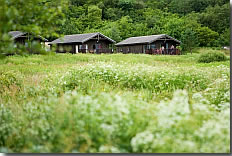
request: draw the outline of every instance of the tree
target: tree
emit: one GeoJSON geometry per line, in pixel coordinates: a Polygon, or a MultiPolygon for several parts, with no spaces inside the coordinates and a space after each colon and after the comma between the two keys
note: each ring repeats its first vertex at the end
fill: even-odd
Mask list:
{"type": "Polygon", "coordinates": [[[105,26],[103,27],[99,30],[98,31],[107,36],[111,38],[117,42],[121,41],[120,31],[118,27],[117,22],[105,22],[105,26]]]}
{"type": "Polygon", "coordinates": [[[88,7],[88,24],[90,28],[94,28],[98,26],[102,23],[102,8],[101,10],[98,6],[94,5],[92,5],[88,7]]]}
{"type": "Polygon", "coordinates": [[[176,13],[183,15],[184,15],[191,12],[192,11],[193,11],[189,2],[191,1],[188,0],[172,0],[170,4],[169,5],[169,10],[170,8],[171,12],[176,13]]]}
{"type": "Polygon", "coordinates": [[[119,27],[120,35],[122,38],[123,39],[127,39],[125,38],[131,37],[132,29],[133,25],[132,21],[133,22],[131,18],[128,16],[124,16],[126,17],[122,17],[118,22],[119,27]]]}
{"type": "Polygon", "coordinates": [[[200,46],[213,46],[215,39],[216,41],[219,36],[220,35],[216,32],[207,27],[201,27],[197,29],[197,32],[198,40],[200,44],[200,46]]]}
{"type": "Polygon", "coordinates": [[[147,24],[140,23],[136,23],[133,27],[132,36],[141,36],[150,35],[148,34],[149,30],[146,25],[147,24]]]}
{"type": "Polygon", "coordinates": [[[110,20],[116,21],[116,20],[120,19],[123,14],[123,11],[121,9],[117,8],[107,8],[109,9],[105,9],[104,15],[105,19],[110,20]]]}
{"type": "Polygon", "coordinates": [[[119,0],[119,7],[123,9],[121,10],[130,11],[134,9],[135,0],[119,0]]]}
{"type": "Polygon", "coordinates": [[[182,45],[182,50],[185,51],[190,51],[192,55],[192,52],[193,48],[198,46],[197,36],[195,32],[190,28],[187,28],[183,34],[182,37],[181,42],[182,40],[182,44],[181,47],[182,45]]]}
{"type": "Polygon", "coordinates": [[[71,19],[66,19],[65,23],[61,26],[60,27],[60,31],[59,29],[60,34],[66,35],[77,34],[81,33],[83,32],[85,28],[82,26],[84,25],[81,19],[79,18],[69,18],[71,19]]]}
{"type": "Polygon", "coordinates": [[[0,53],[7,53],[8,50],[12,50],[12,41],[10,40],[10,36],[8,36],[8,32],[14,30],[18,30],[35,34],[36,35],[41,35],[45,37],[58,36],[56,32],[58,29],[57,25],[62,23],[64,15],[62,12],[62,7],[66,6],[65,2],[61,0],[32,0],[28,1],[16,0],[0,0],[0,53]]]}
{"type": "Polygon", "coordinates": [[[176,17],[171,17],[168,22],[164,25],[164,32],[169,35],[177,39],[180,39],[182,34],[185,30],[184,25],[185,27],[185,21],[183,19],[176,17]]]}
{"type": "Polygon", "coordinates": [[[221,6],[217,5],[213,7],[211,6],[208,7],[203,13],[199,15],[199,23],[203,24],[204,26],[208,27],[214,31],[221,33],[222,33],[225,29],[230,27],[230,7],[229,3],[221,6]]]}
{"type": "Polygon", "coordinates": [[[226,28],[222,34],[220,34],[219,41],[220,46],[226,46],[224,45],[229,46],[230,44],[230,28],[227,28],[227,30],[226,28]]]}

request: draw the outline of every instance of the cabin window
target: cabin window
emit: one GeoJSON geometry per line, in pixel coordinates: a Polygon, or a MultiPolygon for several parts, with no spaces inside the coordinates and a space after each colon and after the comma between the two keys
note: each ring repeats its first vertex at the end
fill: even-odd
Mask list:
{"type": "Polygon", "coordinates": [[[101,49],[101,44],[96,44],[96,49],[101,49]]]}
{"type": "Polygon", "coordinates": [[[145,53],[147,48],[146,44],[145,46],[144,44],[144,51],[143,52],[145,53]]]}
{"type": "Polygon", "coordinates": [[[58,48],[61,53],[64,49],[62,45],[58,46],[58,48]]]}
{"type": "Polygon", "coordinates": [[[153,43],[151,46],[151,49],[155,49],[156,47],[155,43],[154,45],[153,43]]]}
{"type": "Polygon", "coordinates": [[[82,47],[84,46],[80,45],[80,49],[84,48],[82,47]]]}
{"type": "Polygon", "coordinates": [[[64,47],[65,51],[69,52],[72,51],[72,46],[70,45],[65,45],[64,47]]]}
{"type": "Polygon", "coordinates": [[[144,45],[144,51],[151,49],[151,45],[144,45]]]}

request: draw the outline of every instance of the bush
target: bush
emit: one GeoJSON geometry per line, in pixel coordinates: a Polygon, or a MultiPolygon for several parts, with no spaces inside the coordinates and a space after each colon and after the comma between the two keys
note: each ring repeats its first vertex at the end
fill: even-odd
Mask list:
{"type": "Polygon", "coordinates": [[[227,59],[227,58],[224,53],[220,52],[209,52],[201,54],[198,60],[198,62],[203,63],[217,62],[218,60],[218,62],[221,61],[226,61],[227,59]]]}
{"type": "Polygon", "coordinates": [[[0,93],[5,91],[6,89],[10,89],[11,86],[16,86],[20,88],[22,85],[22,83],[20,79],[19,79],[17,74],[11,71],[7,71],[9,72],[0,72],[0,93]]]}

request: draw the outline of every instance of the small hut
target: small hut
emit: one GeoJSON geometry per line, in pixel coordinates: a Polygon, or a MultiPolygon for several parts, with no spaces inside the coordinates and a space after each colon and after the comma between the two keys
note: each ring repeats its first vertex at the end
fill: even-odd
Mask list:
{"type": "Polygon", "coordinates": [[[178,40],[172,37],[165,34],[161,34],[159,35],[142,36],[136,37],[132,37],[122,41],[116,44],[117,50],[117,52],[128,53],[136,53],[155,54],[166,54],[175,55],[180,54],[180,50],[176,48],[179,46],[181,42],[178,40]]]}
{"type": "Polygon", "coordinates": [[[48,42],[48,40],[39,35],[34,35],[30,33],[26,32],[16,31],[10,31],[8,34],[10,35],[12,40],[14,40],[14,41],[17,45],[18,43],[23,45],[27,46],[28,43],[37,42],[42,43],[44,44],[47,40],[48,42]]]}
{"type": "Polygon", "coordinates": [[[96,54],[105,53],[112,53],[113,51],[113,45],[115,42],[115,41],[108,37],[98,32],[97,33],[77,34],[70,35],[66,35],[51,42],[48,44],[52,47],[51,48],[55,47],[55,51],[59,53],[67,53],[65,52],[74,53],[98,53],[96,54]]]}

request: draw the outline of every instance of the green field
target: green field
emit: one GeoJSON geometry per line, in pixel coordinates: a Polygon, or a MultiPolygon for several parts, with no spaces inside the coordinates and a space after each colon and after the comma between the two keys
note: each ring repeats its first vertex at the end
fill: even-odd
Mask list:
{"type": "Polygon", "coordinates": [[[230,61],[206,63],[197,63],[199,53],[178,56],[159,56],[140,54],[131,54],[125,55],[121,54],[103,55],[79,54],[75,55],[67,54],[20,56],[12,56],[0,61],[0,152],[79,152],[90,153],[94,152],[107,153],[143,153],[180,153],[185,152],[189,153],[196,152],[217,153],[230,152],[230,61]]]}

